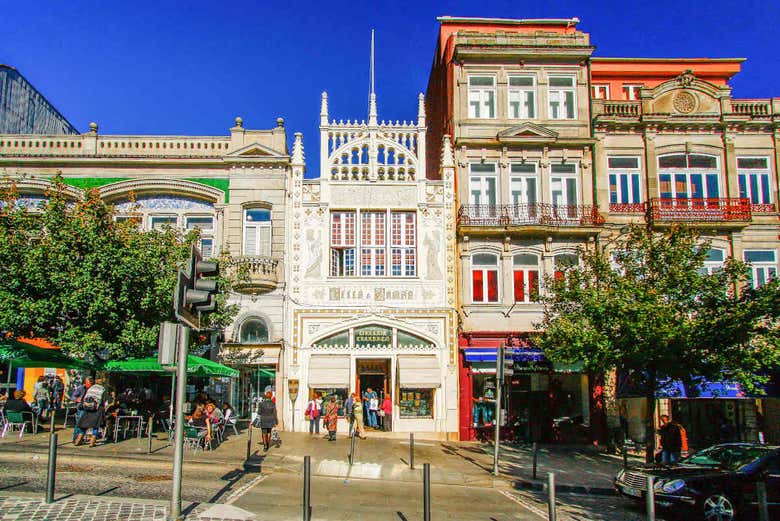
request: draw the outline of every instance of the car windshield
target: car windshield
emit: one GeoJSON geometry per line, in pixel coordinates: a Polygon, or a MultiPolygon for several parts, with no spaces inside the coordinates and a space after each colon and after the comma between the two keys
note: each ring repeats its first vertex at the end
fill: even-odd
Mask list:
{"type": "Polygon", "coordinates": [[[680,460],[680,464],[685,465],[718,467],[730,470],[737,470],[771,452],[771,448],[745,445],[723,445],[719,446],[715,446],[704,449],[680,460]]]}

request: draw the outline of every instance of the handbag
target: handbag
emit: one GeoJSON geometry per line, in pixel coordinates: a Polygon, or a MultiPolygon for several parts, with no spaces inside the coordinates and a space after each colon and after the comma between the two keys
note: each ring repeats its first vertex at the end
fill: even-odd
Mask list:
{"type": "Polygon", "coordinates": [[[380,417],[384,417],[385,415],[385,411],[381,409],[378,412],[378,416],[380,417]]]}

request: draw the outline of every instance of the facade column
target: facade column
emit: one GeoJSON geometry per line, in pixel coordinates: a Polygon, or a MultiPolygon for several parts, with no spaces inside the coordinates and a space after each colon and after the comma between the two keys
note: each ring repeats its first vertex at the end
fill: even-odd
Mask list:
{"type": "Polygon", "coordinates": [[[739,189],[737,171],[737,162],[735,150],[735,135],[730,133],[725,128],[722,137],[724,149],[724,165],[725,197],[734,198],[739,198],[739,189]]]}
{"type": "Polygon", "coordinates": [[[609,189],[608,166],[607,157],[604,146],[604,141],[605,135],[600,132],[595,134],[594,152],[595,156],[592,160],[593,164],[593,171],[595,190],[595,203],[602,214],[607,215],[609,211],[609,189]],[[595,177],[600,175],[600,179],[595,177]]]}
{"type": "Polygon", "coordinates": [[[646,184],[646,197],[648,204],[651,198],[660,196],[657,168],[656,146],[655,143],[656,133],[655,129],[645,129],[643,137],[645,149],[645,162],[646,184]]]}

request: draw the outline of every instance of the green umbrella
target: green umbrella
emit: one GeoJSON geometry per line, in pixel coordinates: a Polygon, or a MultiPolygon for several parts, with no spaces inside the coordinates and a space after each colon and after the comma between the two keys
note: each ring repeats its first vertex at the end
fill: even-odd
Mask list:
{"type": "MultiPolygon", "coordinates": [[[[211,377],[238,377],[239,371],[213,361],[193,355],[188,355],[187,360],[187,371],[188,375],[211,377]]],[[[104,370],[110,372],[126,372],[145,373],[168,372],[164,367],[160,365],[156,356],[146,358],[108,361],[104,366],[104,370]]]]}
{"type": "Polygon", "coordinates": [[[0,343],[0,361],[12,364],[13,367],[32,368],[55,368],[78,369],[85,369],[89,368],[89,364],[81,360],[74,359],[64,354],[58,349],[45,349],[27,343],[13,340],[0,343]]]}

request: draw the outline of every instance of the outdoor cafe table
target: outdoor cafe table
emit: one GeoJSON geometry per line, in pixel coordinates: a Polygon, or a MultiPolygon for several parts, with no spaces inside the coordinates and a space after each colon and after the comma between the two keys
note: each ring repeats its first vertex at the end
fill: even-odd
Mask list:
{"type": "Polygon", "coordinates": [[[128,422],[135,421],[137,422],[137,437],[140,442],[142,432],[143,416],[139,415],[118,415],[115,422],[114,429],[113,438],[115,443],[117,442],[118,434],[120,423],[124,420],[128,422]]]}

